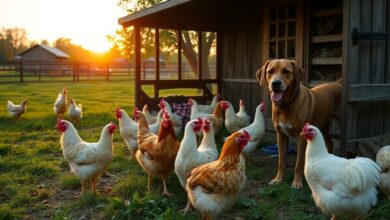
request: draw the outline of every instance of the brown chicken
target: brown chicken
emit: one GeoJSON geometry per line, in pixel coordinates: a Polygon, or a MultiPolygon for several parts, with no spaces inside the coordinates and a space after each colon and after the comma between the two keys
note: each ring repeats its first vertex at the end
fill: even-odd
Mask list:
{"type": "Polygon", "coordinates": [[[229,136],[223,146],[219,160],[205,164],[193,169],[187,180],[186,190],[190,201],[193,207],[201,213],[203,219],[212,220],[218,219],[221,214],[226,210],[231,207],[242,189],[244,188],[246,182],[245,165],[245,157],[242,150],[247,144],[250,139],[249,133],[245,131],[240,132],[236,132],[229,136]]]}
{"type": "Polygon", "coordinates": [[[142,112],[138,111],[139,116],[138,139],[138,149],[135,156],[144,171],[148,173],[148,190],[151,191],[151,178],[154,176],[159,176],[162,180],[164,189],[163,191],[163,195],[171,196],[167,189],[166,182],[171,172],[173,171],[175,159],[179,148],[179,143],[176,138],[172,122],[168,113],[166,111],[163,115],[163,120],[161,124],[160,130],[158,135],[151,132],[147,123],[145,116],[142,112]]]}

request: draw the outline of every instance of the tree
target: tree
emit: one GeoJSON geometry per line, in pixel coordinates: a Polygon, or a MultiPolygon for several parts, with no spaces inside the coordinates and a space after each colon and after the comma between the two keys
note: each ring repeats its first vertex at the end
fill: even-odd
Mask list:
{"type": "MultiPolygon", "coordinates": [[[[182,46],[183,54],[187,59],[193,71],[197,76],[198,70],[199,57],[196,51],[199,40],[202,40],[202,73],[204,78],[208,78],[210,74],[209,62],[208,61],[212,47],[215,46],[215,38],[216,36],[214,32],[204,32],[201,37],[201,39],[199,39],[197,32],[191,31],[182,31],[182,46]]],[[[111,36],[109,39],[114,45],[117,44],[117,48],[123,49],[125,55],[132,59],[134,55],[134,33],[133,29],[128,28],[126,29],[122,29],[117,31],[115,36],[111,36]]],[[[119,0],[118,5],[129,13],[133,13],[163,2],[163,0],[119,0]]],[[[176,36],[172,34],[172,30],[165,30],[160,30],[159,36],[160,38],[160,43],[162,48],[171,48],[171,51],[166,51],[171,54],[177,47],[177,30],[176,32],[176,36]]],[[[154,53],[154,48],[155,44],[153,31],[146,28],[141,37],[141,44],[144,45],[142,49],[144,56],[148,56],[154,53]]]]}
{"type": "Polygon", "coordinates": [[[0,41],[2,42],[2,46],[5,48],[6,54],[6,59],[9,60],[13,59],[16,55],[26,49],[27,49],[28,45],[27,33],[25,29],[17,28],[2,28],[1,32],[0,33],[0,41]]]}

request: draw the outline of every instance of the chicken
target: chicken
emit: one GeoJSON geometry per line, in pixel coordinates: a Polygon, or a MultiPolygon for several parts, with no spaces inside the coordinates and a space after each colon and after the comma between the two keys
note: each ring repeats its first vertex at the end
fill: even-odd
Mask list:
{"type": "Polygon", "coordinates": [[[241,120],[248,121],[249,124],[250,122],[251,117],[247,114],[245,104],[243,100],[244,99],[240,99],[239,106],[239,111],[235,114],[239,117],[243,119],[241,120]]]}
{"type": "Polygon", "coordinates": [[[152,116],[149,110],[149,106],[146,104],[145,104],[142,110],[143,114],[144,114],[149,125],[156,123],[157,120],[157,116],[152,116]]]}
{"type": "MultiPolygon", "coordinates": [[[[208,118],[211,122],[214,129],[214,135],[218,133],[222,126],[224,121],[223,116],[223,101],[219,102],[216,106],[213,113],[212,114],[201,112],[199,112],[198,108],[198,104],[195,100],[190,98],[187,103],[191,108],[191,112],[190,119],[193,120],[197,118],[208,118]]],[[[197,134],[200,135],[200,133],[197,134]]]]}
{"type": "Polygon", "coordinates": [[[58,95],[53,107],[54,111],[57,115],[58,120],[59,119],[62,119],[67,109],[68,104],[67,103],[67,90],[64,86],[61,93],[58,93],[58,95]]]}
{"type": "Polygon", "coordinates": [[[69,107],[68,114],[70,119],[74,124],[75,122],[79,123],[82,118],[82,104],[80,103],[77,105],[74,99],[71,99],[71,102],[69,107]]]}
{"type": "Polygon", "coordinates": [[[233,106],[230,102],[226,101],[222,104],[222,106],[225,111],[225,126],[229,133],[233,133],[250,124],[250,118],[246,113],[244,109],[245,109],[241,103],[243,104],[240,99],[240,111],[236,114],[233,106]]]}
{"type": "Polygon", "coordinates": [[[171,120],[167,112],[164,112],[163,116],[163,120],[161,124],[159,134],[157,135],[151,132],[148,125],[145,117],[143,113],[139,111],[138,144],[138,150],[136,153],[136,159],[145,172],[148,173],[148,191],[151,191],[151,178],[154,176],[158,176],[162,179],[163,185],[163,195],[171,196],[167,189],[166,182],[171,172],[173,171],[175,159],[179,148],[179,143],[176,138],[171,120]]]}
{"type": "Polygon", "coordinates": [[[199,104],[198,106],[198,110],[201,112],[209,113],[209,114],[213,113],[214,110],[217,104],[217,103],[222,100],[220,100],[221,98],[220,94],[218,94],[214,96],[211,103],[209,104],[211,105],[203,105],[199,104]]]}
{"type": "Polygon", "coordinates": [[[20,104],[21,105],[15,105],[12,101],[8,100],[7,103],[7,108],[9,113],[12,117],[16,117],[19,121],[21,115],[23,115],[25,113],[28,101],[27,100],[23,100],[20,104]]]}
{"type": "MultiPolygon", "coordinates": [[[[186,186],[186,179],[191,170],[197,166],[217,160],[218,156],[212,124],[210,122],[207,118],[200,118],[189,121],[186,125],[183,138],[181,142],[180,146],[175,162],[175,171],[180,181],[182,187],[185,188],[186,186]],[[199,147],[197,145],[196,132],[200,132],[198,131],[203,130],[203,138],[199,147]]],[[[189,200],[184,212],[186,212],[190,209],[190,205],[189,200]]]]}
{"type": "Polygon", "coordinates": [[[376,156],[376,161],[379,166],[381,169],[381,180],[379,186],[380,190],[387,196],[388,200],[390,200],[390,145],[381,148],[378,152],[376,156]]]}
{"type": "Polygon", "coordinates": [[[152,133],[157,134],[158,134],[158,133],[160,129],[162,118],[162,116],[164,112],[164,110],[160,110],[157,115],[156,119],[157,119],[155,123],[151,124],[149,124],[149,128],[152,133]]]}
{"type": "Polygon", "coordinates": [[[265,122],[264,118],[263,113],[265,110],[265,104],[263,101],[262,103],[258,105],[256,109],[254,121],[251,124],[244,128],[240,129],[240,131],[246,130],[250,135],[251,139],[243,150],[243,153],[247,156],[249,155],[256,149],[265,133],[265,122]]]}
{"type": "Polygon", "coordinates": [[[57,123],[57,128],[62,133],[60,141],[61,146],[65,160],[69,163],[71,171],[81,181],[82,187],[82,194],[89,190],[91,186],[94,193],[96,193],[96,183],[97,179],[105,170],[112,160],[114,152],[113,147],[113,133],[117,127],[112,122],[106,125],[103,129],[99,141],[94,143],[89,143],[82,140],[77,131],[70,121],[60,120],[57,123]]]}
{"type": "Polygon", "coordinates": [[[115,113],[115,117],[119,120],[119,127],[120,133],[123,138],[125,141],[127,146],[130,151],[131,155],[134,156],[138,148],[138,141],[137,137],[138,133],[138,123],[133,120],[133,119],[129,117],[125,110],[121,109],[116,109],[115,113]]]}
{"type": "Polygon", "coordinates": [[[306,123],[301,133],[308,142],[305,156],[306,160],[304,169],[304,173],[308,184],[311,190],[315,204],[325,213],[332,213],[332,219],[342,216],[349,218],[354,218],[364,216],[377,201],[377,192],[376,187],[379,183],[380,177],[379,166],[370,159],[361,157],[353,159],[345,159],[328,153],[323,136],[318,128],[306,123]]]}
{"type": "Polygon", "coordinates": [[[174,129],[176,137],[178,137],[180,136],[182,132],[183,120],[181,116],[173,112],[171,107],[168,102],[163,99],[161,100],[160,101],[160,108],[165,110],[169,115],[173,124],[174,129]]]}
{"type": "Polygon", "coordinates": [[[244,131],[242,132],[236,132],[229,136],[223,146],[219,159],[213,162],[207,163],[192,170],[187,180],[186,190],[190,201],[193,207],[199,211],[204,219],[217,219],[222,213],[233,205],[239,193],[244,187],[246,183],[245,164],[245,157],[242,153],[242,149],[246,146],[250,138],[249,132],[244,131]]]}

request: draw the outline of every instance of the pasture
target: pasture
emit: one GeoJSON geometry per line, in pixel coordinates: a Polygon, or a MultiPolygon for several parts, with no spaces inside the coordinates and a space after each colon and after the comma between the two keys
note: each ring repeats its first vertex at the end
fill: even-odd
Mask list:
{"type": "MultiPolygon", "coordinates": [[[[153,192],[147,194],[147,176],[135,160],[130,157],[124,141],[117,130],[114,134],[115,156],[106,173],[98,180],[98,195],[88,194],[75,198],[81,192],[81,185],[70,171],[68,164],[63,157],[59,142],[60,134],[55,128],[56,118],[52,107],[58,93],[64,85],[68,88],[68,96],[83,104],[83,118],[81,124],[76,127],[81,137],[89,142],[98,141],[102,127],[111,121],[118,124],[113,112],[118,106],[131,113],[134,106],[134,85],[132,81],[120,82],[103,82],[57,83],[17,83],[0,85],[0,127],[0,219],[188,219],[201,219],[196,211],[184,216],[180,211],[186,205],[186,195],[173,172],[168,182],[168,189],[175,195],[170,198],[161,196],[162,183],[158,177],[153,180],[153,192]],[[29,100],[27,111],[18,122],[10,118],[6,108],[6,101],[11,100],[17,103],[24,99],[29,100]]],[[[247,171],[248,183],[239,200],[222,218],[227,219],[239,217],[246,219],[328,219],[329,217],[322,214],[312,201],[310,190],[305,183],[303,190],[292,190],[289,185],[292,181],[295,155],[289,155],[288,174],[284,183],[278,186],[269,186],[268,183],[275,174],[276,170],[277,158],[263,154],[260,149],[248,160],[247,171]]],[[[379,194],[379,202],[370,212],[366,219],[390,219],[390,203],[379,194]]],[[[228,133],[223,132],[216,141],[222,147],[222,137],[228,133]]],[[[264,140],[261,146],[275,141],[274,139],[264,140]]],[[[175,90],[168,93],[175,94],[175,90]]]]}

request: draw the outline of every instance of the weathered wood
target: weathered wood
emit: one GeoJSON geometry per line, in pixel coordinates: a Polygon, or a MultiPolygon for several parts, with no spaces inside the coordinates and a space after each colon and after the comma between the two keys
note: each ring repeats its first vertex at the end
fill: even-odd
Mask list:
{"type": "Polygon", "coordinates": [[[328,35],[314,36],[312,38],[312,43],[318,43],[331,42],[335,42],[342,41],[343,39],[343,35],[341,34],[336,34],[332,35],[328,35]]]}
{"type": "Polygon", "coordinates": [[[142,90],[141,87],[141,44],[140,27],[138,26],[134,26],[135,40],[135,98],[135,106],[139,106],[138,105],[141,100],[140,99],[142,90]]]}
{"type": "MultiPolygon", "coordinates": [[[[359,102],[378,101],[386,101],[390,100],[390,84],[350,84],[349,87],[349,96],[348,101],[351,102],[359,102]]],[[[372,104],[374,103],[369,103],[372,104]]]]}
{"type": "Polygon", "coordinates": [[[181,30],[178,30],[177,32],[177,36],[178,52],[178,80],[182,80],[182,37],[181,30]]]}
{"type": "MultiPolygon", "coordinates": [[[[160,45],[159,29],[157,28],[156,27],[155,34],[155,59],[156,77],[156,81],[159,81],[160,79],[160,45]]],[[[154,93],[154,98],[159,97],[159,89],[155,89],[157,88],[155,86],[154,93]]]]}

